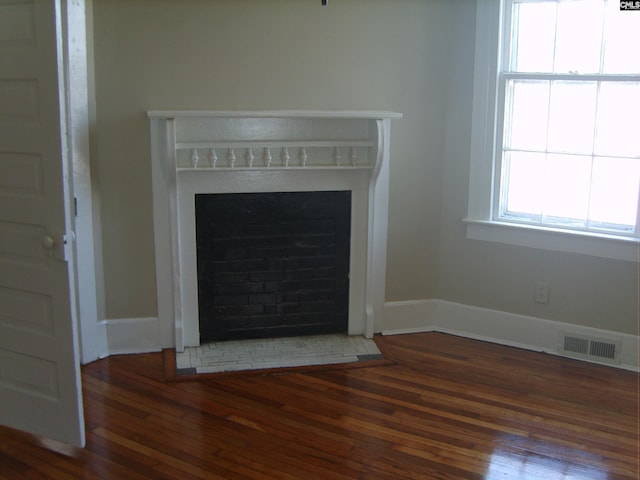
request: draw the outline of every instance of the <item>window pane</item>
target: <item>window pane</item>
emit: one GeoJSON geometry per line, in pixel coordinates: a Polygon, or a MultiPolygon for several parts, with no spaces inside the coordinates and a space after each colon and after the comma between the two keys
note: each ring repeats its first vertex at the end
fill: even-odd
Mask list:
{"type": "Polygon", "coordinates": [[[534,81],[509,81],[507,87],[507,96],[505,118],[505,133],[504,146],[508,148],[530,150],[545,151],[546,147],[548,113],[549,91],[549,81],[534,81]]]}
{"type": "Polygon", "coordinates": [[[544,178],[545,160],[545,154],[541,153],[519,152],[507,152],[504,156],[504,173],[502,215],[516,214],[525,215],[531,220],[539,220],[542,210],[542,198],[540,186],[544,178]]]}
{"type": "Polygon", "coordinates": [[[597,82],[554,81],[551,86],[549,122],[548,150],[556,152],[585,153],[591,154],[593,150],[593,140],[597,90],[597,82]]]}
{"type": "Polygon", "coordinates": [[[500,203],[497,214],[504,219],[589,231],[637,235],[640,228],[636,224],[640,208],[640,79],[640,55],[637,50],[640,43],[640,15],[619,10],[619,0],[511,0],[512,9],[506,12],[511,25],[506,62],[506,79],[502,125],[502,163],[498,172],[500,183],[500,203]],[[607,74],[622,74],[628,77],[606,78],[607,74]]]}
{"type": "Polygon", "coordinates": [[[633,231],[636,222],[638,205],[638,197],[640,181],[640,159],[610,158],[594,158],[590,211],[590,219],[595,228],[603,228],[633,231]]]}
{"type": "Polygon", "coordinates": [[[603,0],[564,0],[559,2],[558,7],[555,59],[554,71],[561,73],[598,73],[600,69],[600,59],[604,10],[603,0]]]}
{"type": "Polygon", "coordinates": [[[640,45],[640,16],[638,12],[620,11],[618,2],[610,0],[608,3],[605,28],[604,51],[604,65],[603,72],[607,74],[640,74],[640,54],[638,51],[638,45],[640,45]]]}
{"type": "Polygon", "coordinates": [[[563,226],[574,226],[578,227],[585,226],[588,212],[591,169],[591,157],[572,155],[558,155],[548,154],[544,182],[543,222],[563,226]]]}
{"type": "Polygon", "coordinates": [[[640,82],[629,82],[621,83],[603,82],[600,87],[598,102],[597,127],[595,145],[595,152],[600,155],[623,156],[640,156],[640,82]]]}
{"type": "Polygon", "coordinates": [[[514,3],[513,13],[513,29],[512,29],[510,70],[521,72],[551,72],[553,68],[554,45],[556,14],[556,1],[551,2],[531,3],[514,3]]]}

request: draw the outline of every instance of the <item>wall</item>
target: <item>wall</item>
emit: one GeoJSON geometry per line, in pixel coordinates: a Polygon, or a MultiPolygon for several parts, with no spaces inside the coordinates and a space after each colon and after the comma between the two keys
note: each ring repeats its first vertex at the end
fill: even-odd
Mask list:
{"type": "Polygon", "coordinates": [[[638,334],[638,264],[592,257],[467,240],[461,219],[466,216],[475,19],[475,3],[470,0],[332,0],[323,8],[318,0],[94,0],[94,27],[96,90],[96,128],[93,138],[93,160],[100,174],[99,183],[104,269],[105,315],[109,320],[156,316],[155,282],[147,109],[377,109],[403,112],[404,118],[393,122],[387,289],[387,301],[437,299],[630,334],[638,334]],[[533,303],[533,289],[536,279],[550,282],[552,299],[547,306],[533,303]]]}
{"type": "Polygon", "coordinates": [[[405,117],[393,124],[388,275],[388,299],[432,298],[435,293],[439,210],[441,158],[444,132],[444,101],[446,53],[443,47],[450,10],[448,1],[333,0],[324,8],[319,0],[94,0],[94,32],[97,126],[94,149],[99,174],[106,314],[109,319],[156,316],[148,120],[147,109],[363,109],[400,111],[405,117]]]}
{"type": "Polygon", "coordinates": [[[481,307],[634,335],[638,335],[638,264],[583,255],[490,243],[465,239],[465,226],[460,220],[466,216],[470,138],[475,24],[474,10],[467,8],[468,2],[454,2],[452,9],[453,26],[450,33],[455,40],[451,42],[450,81],[447,100],[446,138],[442,182],[442,215],[440,225],[440,273],[436,298],[481,307]],[[533,302],[534,285],[537,280],[550,282],[550,302],[546,305],[533,302]]]}

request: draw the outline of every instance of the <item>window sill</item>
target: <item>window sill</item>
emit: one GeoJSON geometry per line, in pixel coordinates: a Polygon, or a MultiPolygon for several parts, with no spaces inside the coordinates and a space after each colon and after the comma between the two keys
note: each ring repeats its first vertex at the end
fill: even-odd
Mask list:
{"type": "Polygon", "coordinates": [[[633,237],[621,237],[533,226],[471,219],[462,219],[466,224],[466,237],[470,239],[529,247],[534,248],[588,255],[633,262],[640,262],[640,239],[633,237]]]}

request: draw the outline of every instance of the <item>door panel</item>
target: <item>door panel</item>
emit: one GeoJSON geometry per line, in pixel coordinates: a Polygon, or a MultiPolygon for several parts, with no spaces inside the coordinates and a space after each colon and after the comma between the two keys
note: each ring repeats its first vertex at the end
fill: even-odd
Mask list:
{"type": "Polygon", "coordinates": [[[84,427],[82,410],[74,297],[71,246],[64,241],[71,237],[70,199],[62,122],[64,101],[59,53],[61,49],[60,2],[53,0],[15,1],[0,0],[0,423],[5,425],[79,446],[84,445],[84,427]]]}

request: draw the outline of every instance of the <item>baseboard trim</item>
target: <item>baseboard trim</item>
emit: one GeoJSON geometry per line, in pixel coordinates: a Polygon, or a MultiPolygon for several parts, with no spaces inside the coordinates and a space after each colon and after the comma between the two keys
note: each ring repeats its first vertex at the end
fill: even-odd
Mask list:
{"type": "Polygon", "coordinates": [[[104,321],[106,328],[107,342],[109,355],[124,354],[131,354],[153,352],[157,352],[162,350],[158,317],[141,317],[139,318],[131,318],[109,319],[104,321]]]}
{"type": "Polygon", "coordinates": [[[437,331],[479,340],[561,356],[632,371],[640,371],[639,360],[639,340],[638,336],[555,321],[434,299],[430,300],[391,302],[385,304],[385,326],[394,326],[382,330],[382,335],[391,335],[437,331]],[[614,339],[621,343],[620,365],[579,358],[559,353],[559,341],[562,331],[581,335],[614,339]]]}
{"type": "MultiPolygon", "coordinates": [[[[489,342],[552,354],[633,371],[640,371],[639,358],[639,345],[640,337],[633,335],[489,309],[441,300],[440,299],[387,302],[384,306],[384,327],[380,333],[384,335],[392,335],[431,332],[441,332],[489,342]],[[620,365],[567,356],[559,351],[559,339],[562,332],[588,336],[614,339],[620,343],[620,365]]],[[[157,352],[168,346],[162,343],[159,321],[156,317],[110,319],[103,322],[106,328],[108,355],[157,352]]]]}

